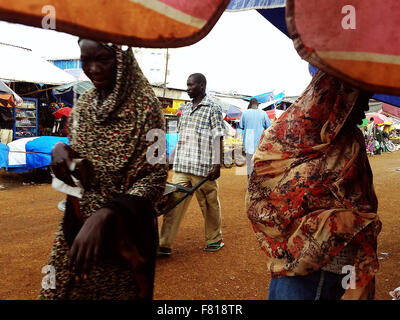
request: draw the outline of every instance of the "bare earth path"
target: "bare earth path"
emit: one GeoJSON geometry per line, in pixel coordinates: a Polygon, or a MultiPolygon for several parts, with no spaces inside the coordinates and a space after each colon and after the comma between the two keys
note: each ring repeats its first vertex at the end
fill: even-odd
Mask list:
{"type": "MultiPolygon", "coordinates": [[[[223,169],[220,184],[220,197],[223,214],[223,231],[225,246],[221,251],[214,253],[206,253],[202,251],[204,244],[204,231],[203,220],[197,201],[193,199],[183,220],[171,259],[158,259],[157,264],[155,284],[155,299],[197,299],[212,300],[216,299],[249,300],[266,299],[269,280],[266,271],[264,255],[259,248],[244,209],[244,199],[246,187],[246,175],[236,175],[236,168],[223,169]]],[[[40,270],[46,264],[54,236],[61,214],[56,205],[64,196],[53,190],[49,184],[23,185],[22,181],[13,182],[8,173],[0,172],[0,299],[36,299],[43,275],[40,270]]],[[[383,300],[391,299],[388,292],[400,286],[400,208],[400,170],[400,151],[375,156],[370,158],[379,205],[378,213],[383,223],[383,229],[380,235],[378,251],[380,258],[381,267],[377,277],[377,286],[376,299],[383,300]]]]}

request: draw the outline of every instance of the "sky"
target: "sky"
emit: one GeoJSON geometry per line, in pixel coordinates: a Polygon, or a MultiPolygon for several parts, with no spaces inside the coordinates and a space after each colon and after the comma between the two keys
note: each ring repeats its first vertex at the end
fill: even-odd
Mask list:
{"type": "MultiPolygon", "coordinates": [[[[286,96],[300,95],[309,83],[311,79],[308,69],[308,63],[301,59],[294,48],[292,41],[277,29],[255,10],[238,12],[225,12],[207,36],[195,44],[191,46],[169,50],[171,57],[169,65],[168,87],[186,89],[186,79],[191,73],[200,72],[206,76],[208,83],[208,90],[227,92],[233,92],[249,95],[256,95],[271,91],[278,93],[285,90],[286,96]]],[[[51,30],[46,30],[3,22],[0,22],[0,42],[12,44],[32,49],[35,53],[48,59],[53,58],[77,58],[80,54],[76,36],[51,30]]]]}

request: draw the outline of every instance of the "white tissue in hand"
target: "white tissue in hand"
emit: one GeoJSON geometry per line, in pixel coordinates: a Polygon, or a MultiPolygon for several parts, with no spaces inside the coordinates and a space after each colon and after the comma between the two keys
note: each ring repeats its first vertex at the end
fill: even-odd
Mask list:
{"type": "Polygon", "coordinates": [[[56,190],[61,192],[78,198],[82,198],[84,191],[84,190],[79,180],[71,176],[74,183],[75,183],[76,187],[71,186],[65,183],[61,180],[60,180],[53,175],[52,176],[52,187],[56,190]]]}

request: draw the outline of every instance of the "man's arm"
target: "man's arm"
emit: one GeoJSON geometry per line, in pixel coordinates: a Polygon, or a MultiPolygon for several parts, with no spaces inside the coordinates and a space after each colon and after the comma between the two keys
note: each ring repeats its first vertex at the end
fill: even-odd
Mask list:
{"type": "Polygon", "coordinates": [[[220,172],[221,164],[223,157],[223,136],[220,136],[219,139],[219,154],[214,156],[217,158],[215,159],[214,157],[214,163],[212,168],[207,177],[210,180],[215,180],[219,178],[220,176],[220,172]]]}
{"type": "Polygon", "coordinates": [[[213,149],[219,148],[218,152],[212,152],[213,162],[213,166],[211,170],[207,176],[210,180],[214,180],[220,177],[220,170],[223,159],[223,138],[225,131],[223,124],[222,110],[218,105],[212,108],[211,116],[210,120],[213,140],[213,149]]]}
{"type": "Polygon", "coordinates": [[[244,129],[244,121],[245,115],[243,112],[239,122],[239,127],[240,129],[244,129]]]}

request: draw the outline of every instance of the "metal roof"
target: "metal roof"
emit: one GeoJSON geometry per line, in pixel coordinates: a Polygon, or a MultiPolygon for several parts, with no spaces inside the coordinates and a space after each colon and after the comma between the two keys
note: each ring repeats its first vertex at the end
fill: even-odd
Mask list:
{"type": "Polygon", "coordinates": [[[64,71],[58,68],[51,63],[33,53],[30,49],[20,47],[2,43],[0,43],[0,79],[11,81],[37,83],[44,84],[59,85],[73,82],[77,80],[76,78],[64,71]]]}

